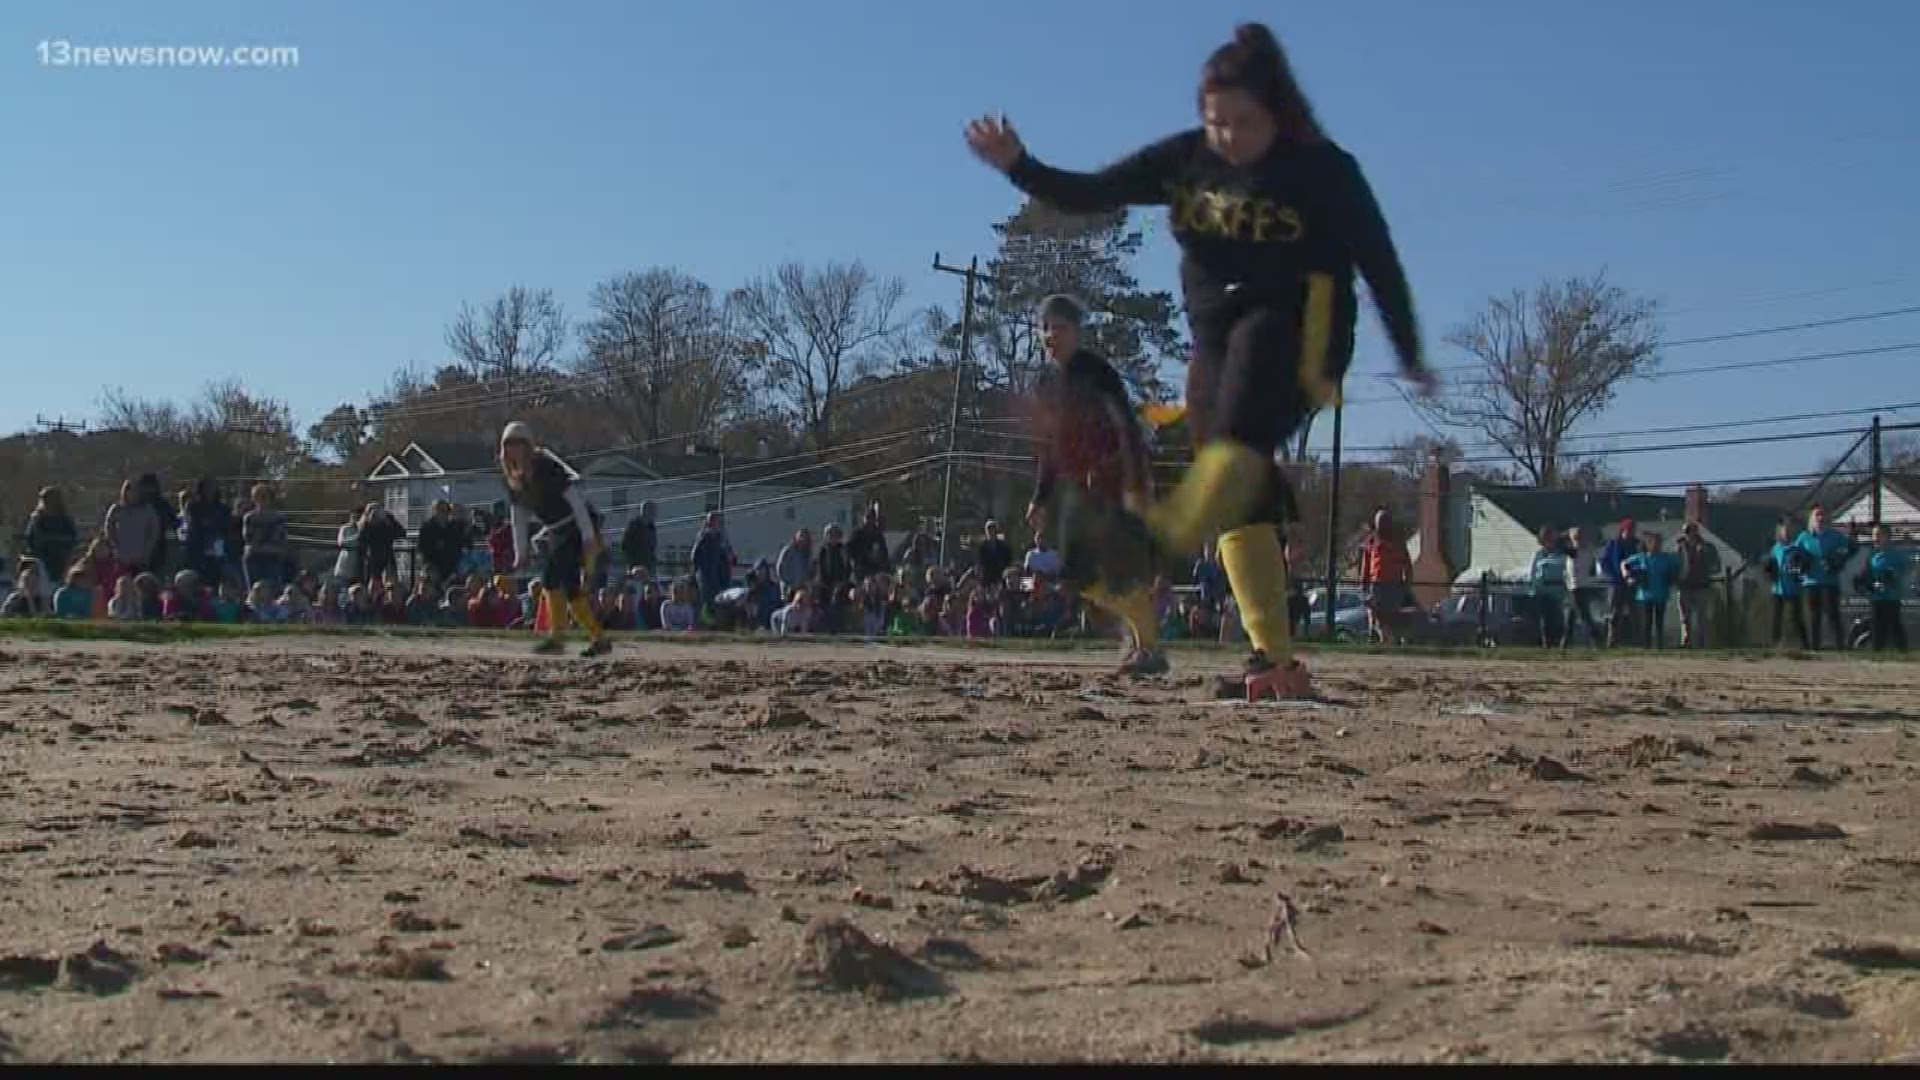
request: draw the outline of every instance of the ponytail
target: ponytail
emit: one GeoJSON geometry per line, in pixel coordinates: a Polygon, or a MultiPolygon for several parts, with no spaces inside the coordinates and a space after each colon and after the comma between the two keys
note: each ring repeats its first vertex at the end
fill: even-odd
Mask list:
{"type": "Polygon", "coordinates": [[[1218,48],[1204,64],[1198,97],[1210,92],[1240,90],[1254,97],[1272,116],[1282,139],[1303,144],[1321,143],[1327,140],[1278,40],[1266,25],[1254,21],[1237,26],[1232,40],[1218,48]]]}

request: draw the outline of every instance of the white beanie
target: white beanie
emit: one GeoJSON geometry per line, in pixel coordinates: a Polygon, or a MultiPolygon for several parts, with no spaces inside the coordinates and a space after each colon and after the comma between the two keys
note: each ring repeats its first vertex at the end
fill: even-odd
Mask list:
{"type": "Polygon", "coordinates": [[[503,430],[500,439],[502,445],[512,442],[519,441],[533,445],[535,441],[532,429],[526,422],[516,420],[508,423],[503,430]]]}

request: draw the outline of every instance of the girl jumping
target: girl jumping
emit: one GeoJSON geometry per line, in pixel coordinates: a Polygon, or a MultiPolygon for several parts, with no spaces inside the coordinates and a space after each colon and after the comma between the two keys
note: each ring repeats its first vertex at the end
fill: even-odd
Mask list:
{"type": "MultiPolygon", "coordinates": [[[[1050,168],[1028,152],[1005,117],[976,119],[965,132],[972,151],[1031,197],[1068,213],[1095,213],[1137,205],[1166,205],[1182,253],[1181,278],[1195,348],[1187,377],[1186,409],[1198,456],[1175,490],[1145,515],[1144,526],[1160,548],[1191,554],[1214,532],[1253,648],[1245,678],[1249,695],[1312,696],[1311,681],[1291,654],[1285,565],[1277,528],[1296,516],[1292,493],[1274,462],[1275,452],[1313,411],[1336,403],[1353,348],[1356,314],[1355,269],[1367,279],[1406,378],[1431,395],[1436,379],[1423,364],[1408,284],[1384,219],[1358,163],[1323,133],[1277,42],[1265,25],[1246,24],[1203,67],[1197,102],[1202,126],[1153,144],[1095,174],[1050,168]]],[[[1059,541],[1087,546],[1107,565],[1136,561],[1140,548],[1088,529],[1059,541]]],[[[1107,570],[1125,580],[1144,572],[1135,567],[1107,570]]]]}

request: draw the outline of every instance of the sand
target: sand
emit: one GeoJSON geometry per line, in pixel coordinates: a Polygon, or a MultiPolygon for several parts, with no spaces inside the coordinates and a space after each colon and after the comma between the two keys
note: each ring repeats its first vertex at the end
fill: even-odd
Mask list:
{"type": "Polygon", "coordinates": [[[815,645],[625,643],[608,661],[534,660],[516,642],[286,638],[200,645],[0,644],[0,1061],[85,1061],[1888,1061],[1920,1049],[1920,668],[1894,664],[1655,658],[1559,662],[1345,656],[1315,661],[1332,706],[1251,707],[1202,701],[1204,677],[1226,658],[1183,654],[1171,679],[1127,684],[1103,673],[1110,656],[815,645]]]}

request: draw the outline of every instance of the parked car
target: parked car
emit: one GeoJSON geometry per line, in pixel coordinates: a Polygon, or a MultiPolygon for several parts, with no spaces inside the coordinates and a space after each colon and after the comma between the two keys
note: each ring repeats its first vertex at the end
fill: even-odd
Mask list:
{"type": "MultiPolygon", "coordinates": [[[[1372,639],[1363,593],[1356,590],[1340,590],[1335,597],[1333,640],[1339,642],[1367,641],[1372,639]]],[[[1309,611],[1308,636],[1326,632],[1326,597],[1324,589],[1315,589],[1308,593],[1309,611]]]]}

